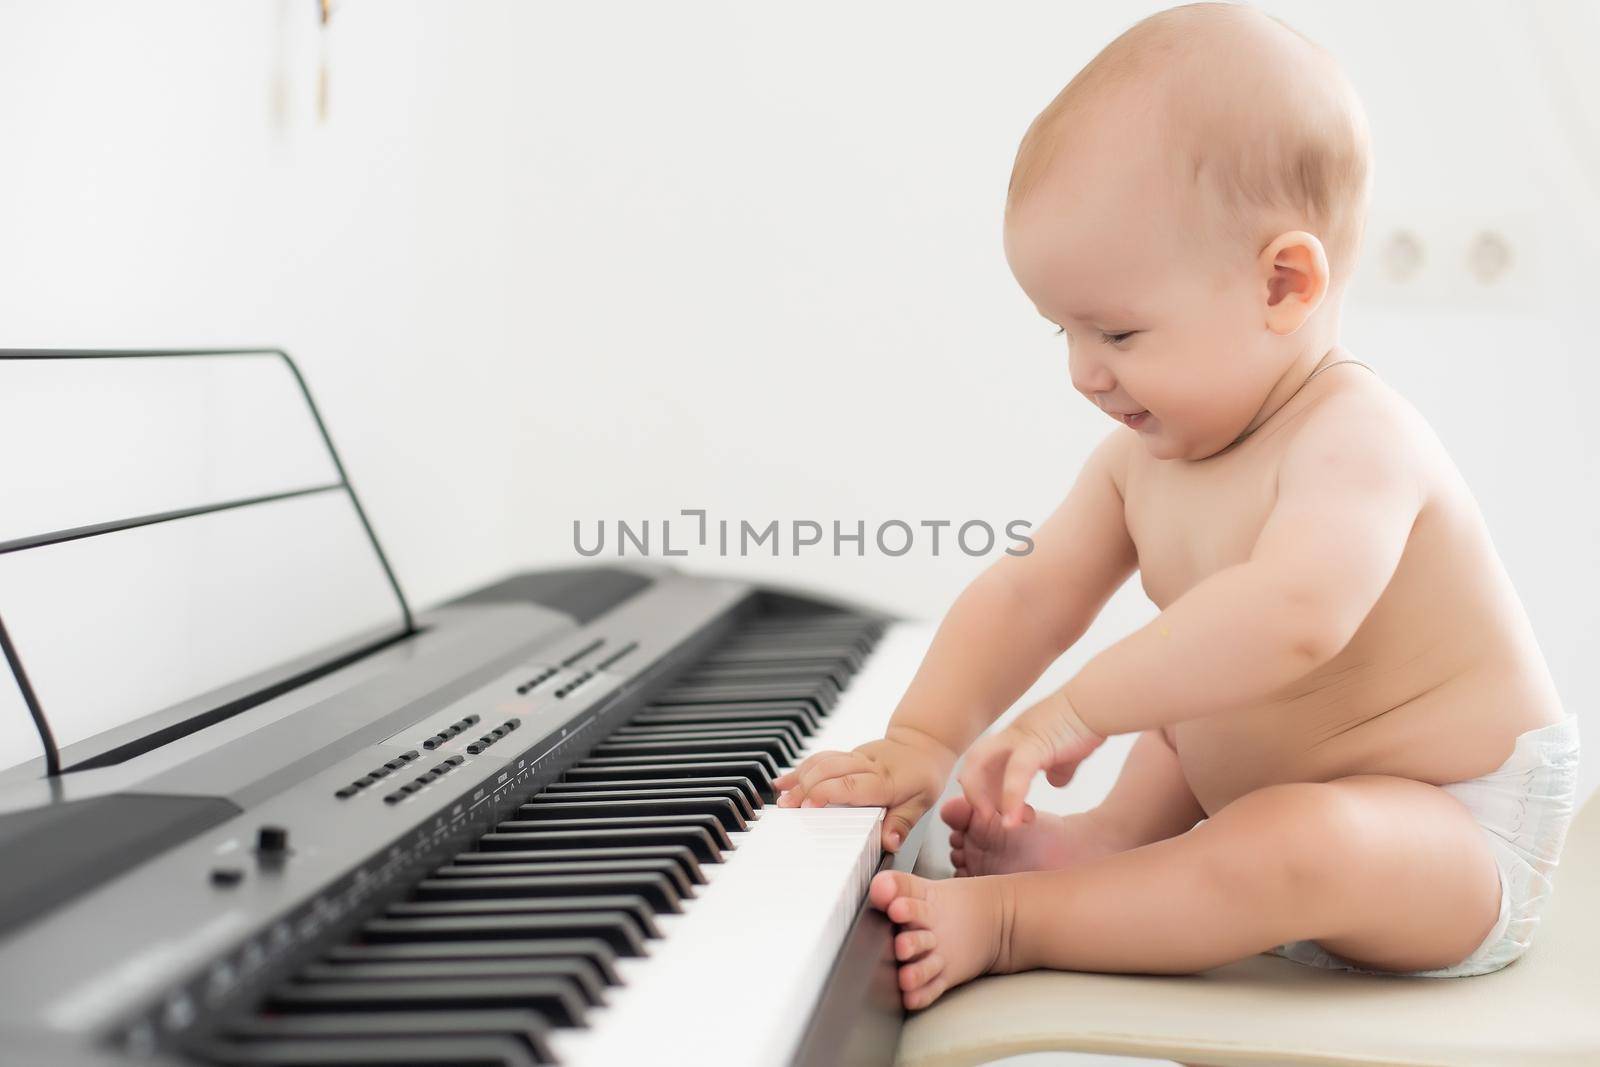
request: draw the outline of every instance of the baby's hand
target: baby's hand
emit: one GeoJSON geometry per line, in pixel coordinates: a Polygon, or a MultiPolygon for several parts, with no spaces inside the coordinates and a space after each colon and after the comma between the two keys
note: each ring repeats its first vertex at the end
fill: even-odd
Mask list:
{"type": "Polygon", "coordinates": [[[927,736],[891,727],[888,737],[863,744],[849,752],[826,751],[813,754],[795,768],[776,778],[773,785],[785,792],[777,799],[780,806],[820,807],[834,802],[857,806],[882,806],[890,809],[883,822],[882,846],[891,853],[900,847],[913,825],[938,799],[955,761],[954,753],[927,736]]]}
{"type": "Polygon", "coordinates": [[[1063,693],[1059,691],[1020,714],[1008,727],[996,734],[979,740],[969,751],[958,779],[970,804],[981,814],[1000,812],[1003,826],[1015,827],[1032,818],[1032,809],[1026,802],[1026,794],[1034,776],[1043,769],[1052,785],[1063,786],[1072,778],[1078,764],[1105,740],[1085,726],[1063,693]]]}

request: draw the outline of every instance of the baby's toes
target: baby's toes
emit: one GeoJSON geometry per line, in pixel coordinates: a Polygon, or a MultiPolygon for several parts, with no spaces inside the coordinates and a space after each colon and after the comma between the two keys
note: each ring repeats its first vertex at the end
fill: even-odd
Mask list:
{"type": "Polygon", "coordinates": [[[966,868],[966,856],[964,850],[953,850],[950,855],[950,860],[953,868],[959,873],[966,868]]]}
{"type": "Polygon", "coordinates": [[[926,898],[925,879],[905,872],[889,870],[880,872],[874,876],[869,886],[869,900],[875,906],[881,909],[887,908],[891,902],[901,897],[926,898]]]}
{"type": "Polygon", "coordinates": [[[958,795],[946,801],[940,810],[941,819],[954,831],[962,832],[966,831],[973,815],[973,808],[964,796],[958,795]]]}
{"type": "Polygon", "coordinates": [[[928,984],[940,975],[944,969],[944,960],[937,951],[928,954],[916,962],[901,964],[898,976],[900,988],[906,992],[915,991],[928,984]]]}
{"type": "Polygon", "coordinates": [[[902,1001],[907,1010],[919,1010],[928,1006],[936,1000],[948,989],[948,983],[942,975],[930,983],[909,991],[902,991],[902,1001]]]}
{"type": "Polygon", "coordinates": [[[982,848],[994,848],[1001,844],[1006,830],[1002,825],[1000,816],[997,812],[983,815],[974,815],[970,820],[965,832],[969,844],[982,848]]]}
{"type": "Polygon", "coordinates": [[[924,929],[931,928],[933,917],[933,909],[927,901],[906,897],[899,897],[889,903],[885,912],[890,920],[899,924],[924,929]]]}
{"type": "Polygon", "coordinates": [[[933,948],[937,943],[937,936],[930,930],[910,930],[895,935],[894,946],[896,958],[901,961],[909,961],[933,948]]]}

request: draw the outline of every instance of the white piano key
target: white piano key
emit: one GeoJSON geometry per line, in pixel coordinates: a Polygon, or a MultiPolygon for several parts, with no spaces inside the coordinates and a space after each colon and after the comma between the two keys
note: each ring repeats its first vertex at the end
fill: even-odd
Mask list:
{"type": "MultiPolygon", "coordinates": [[[[608,1005],[590,1012],[588,1029],[558,1031],[550,1042],[562,1063],[597,1067],[622,1063],[743,1065],[787,1062],[798,1043],[880,860],[881,808],[780,809],[769,803],[747,831],[735,835],[736,848],[723,863],[704,866],[708,881],[680,914],[658,917],[663,939],[650,942],[650,955],[618,962],[623,985],[609,991],[608,1005]]],[[[932,625],[891,624],[804,752],[849,748],[880,735],[933,636],[932,625]]]]}

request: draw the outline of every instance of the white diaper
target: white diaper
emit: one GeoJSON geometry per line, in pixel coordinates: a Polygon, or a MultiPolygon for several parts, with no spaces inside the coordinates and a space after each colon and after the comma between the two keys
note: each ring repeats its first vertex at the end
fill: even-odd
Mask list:
{"type": "MultiPolygon", "coordinates": [[[[1564,720],[1520,734],[1510,758],[1494,771],[1479,778],[1441,786],[1467,807],[1487,835],[1500,876],[1501,893],[1497,921],[1480,945],[1462,961],[1448,968],[1400,973],[1418,977],[1460,977],[1491,972],[1504,967],[1528,950],[1551,889],[1551,878],[1574,813],[1579,753],[1579,734],[1576,717],[1569,715],[1564,720]]],[[[1303,964],[1364,973],[1397,973],[1369,971],[1328,953],[1313,941],[1297,941],[1274,948],[1271,952],[1303,964]]]]}

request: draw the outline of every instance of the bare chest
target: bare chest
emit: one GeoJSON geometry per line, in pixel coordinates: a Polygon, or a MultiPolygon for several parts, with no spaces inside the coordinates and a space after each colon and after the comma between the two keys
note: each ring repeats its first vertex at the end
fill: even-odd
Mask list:
{"type": "Polygon", "coordinates": [[[1275,503],[1278,448],[1241,452],[1196,463],[1155,460],[1143,455],[1130,464],[1124,486],[1125,518],[1137,551],[1141,581],[1147,596],[1162,610],[1206,577],[1228,566],[1246,561],[1275,503]]]}

